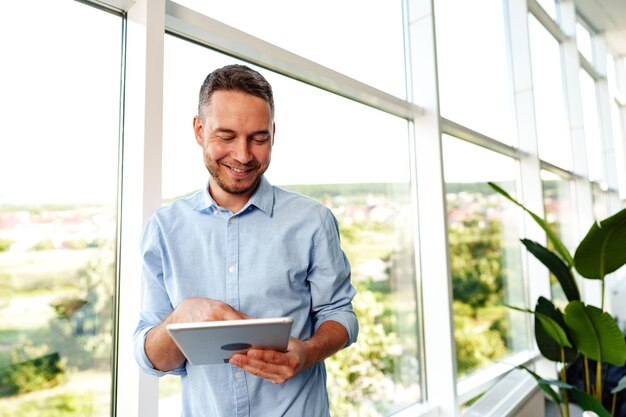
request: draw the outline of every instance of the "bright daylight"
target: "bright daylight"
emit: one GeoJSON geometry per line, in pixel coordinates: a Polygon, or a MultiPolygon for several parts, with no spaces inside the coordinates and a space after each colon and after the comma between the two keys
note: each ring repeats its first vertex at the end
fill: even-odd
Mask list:
{"type": "MultiPolygon", "coordinates": [[[[0,298],[0,417],[215,417],[220,416],[291,417],[626,417],[626,7],[621,0],[428,0],[291,2],[286,0],[215,2],[192,0],[10,0],[3,3],[0,52],[0,298]],[[251,311],[260,319],[275,314],[293,319],[288,346],[271,358],[254,356],[256,345],[217,364],[195,365],[170,337],[164,324],[205,314],[203,322],[245,319],[251,311]],[[244,66],[272,87],[275,129],[272,144],[244,138],[249,153],[235,151],[236,142],[211,142],[211,124],[235,108],[250,126],[255,107],[220,102],[220,83],[199,112],[199,90],[209,72],[235,64],[244,66]],[[229,188],[258,171],[263,149],[272,151],[263,180],[242,192],[229,188]],[[185,305],[193,297],[228,309],[224,314],[185,305]],[[285,380],[271,379],[293,365],[271,361],[302,358],[285,380]],[[272,184],[272,208],[264,212],[264,184],[272,184]],[[208,139],[196,136],[194,116],[198,115],[208,139]],[[225,171],[207,171],[207,160],[223,152],[213,163],[225,171]],[[204,207],[182,210],[202,195],[204,207]]],[[[247,102],[269,103],[256,84],[253,92],[232,86],[247,102]]]]}

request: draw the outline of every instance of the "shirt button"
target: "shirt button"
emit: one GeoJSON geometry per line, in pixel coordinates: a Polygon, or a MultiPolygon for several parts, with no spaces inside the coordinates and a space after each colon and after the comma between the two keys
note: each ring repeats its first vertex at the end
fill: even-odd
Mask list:
{"type": "Polygon", "coordinates": [[[238,221],[237,220],[233,218],[234,219],[230,219],[230,224],[234,224],[238,221]]]}
{"type": "Polygon", "coordinates": [[[238,372],[235,372],[234,376],[236,379],[240,379],[242,375],[241,372],[237,371],[238,372]]]}
{"type": "Polygon", "coordinates": [[[235,272],[235,266],[230,266],[228,269],[229,272],[231,273],[235,272]]]}

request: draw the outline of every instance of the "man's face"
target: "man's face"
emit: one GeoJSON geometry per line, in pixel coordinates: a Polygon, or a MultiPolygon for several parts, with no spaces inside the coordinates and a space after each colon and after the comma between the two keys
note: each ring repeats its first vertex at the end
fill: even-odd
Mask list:
{"type": "Polygon", "coordinates": [[[270,163],[275,127],[272,118],[269,104],[261,98],[241,92],[220,90],[213,93],[211,102],[205,112],[204,120],[194,117],[194,129],[197,142],[203,149],[205,164],[213,179],[210,191],[214,199],[220,204],[223,198],[231,199],[235,197],[246,201],[255,190],[263,173],[267,170],[270,163]]]}

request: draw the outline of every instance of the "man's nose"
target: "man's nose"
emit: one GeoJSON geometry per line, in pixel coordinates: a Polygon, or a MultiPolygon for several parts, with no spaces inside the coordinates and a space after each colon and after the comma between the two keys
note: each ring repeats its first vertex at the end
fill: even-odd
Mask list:
{"type": "Polygon", "coordinates": [[[235,147],[233,151],[232,157],[239,162],[243,164],[247,164],[252,160],[252,156],[249,148],[250,144],[249,141],[244,138],[239,138],[235,143],[235,147]]]}

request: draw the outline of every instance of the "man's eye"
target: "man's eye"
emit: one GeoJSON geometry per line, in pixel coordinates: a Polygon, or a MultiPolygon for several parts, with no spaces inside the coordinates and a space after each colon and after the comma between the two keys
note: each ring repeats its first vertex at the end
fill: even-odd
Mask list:
{"type": "Polygon", "coordinates": [[[221,136],[217,135],[218,139],[224,142],[231,142],[235,140],[235,137],[229,136],[221,136]]]}
{"type": "Polygon", "coordinates": [[[257,136],[253,137],[253,140],[258,143],[263,143],[267,142],[270,138],[270,136],[268,135],[265,135],[261,136],[257,136]]]}

